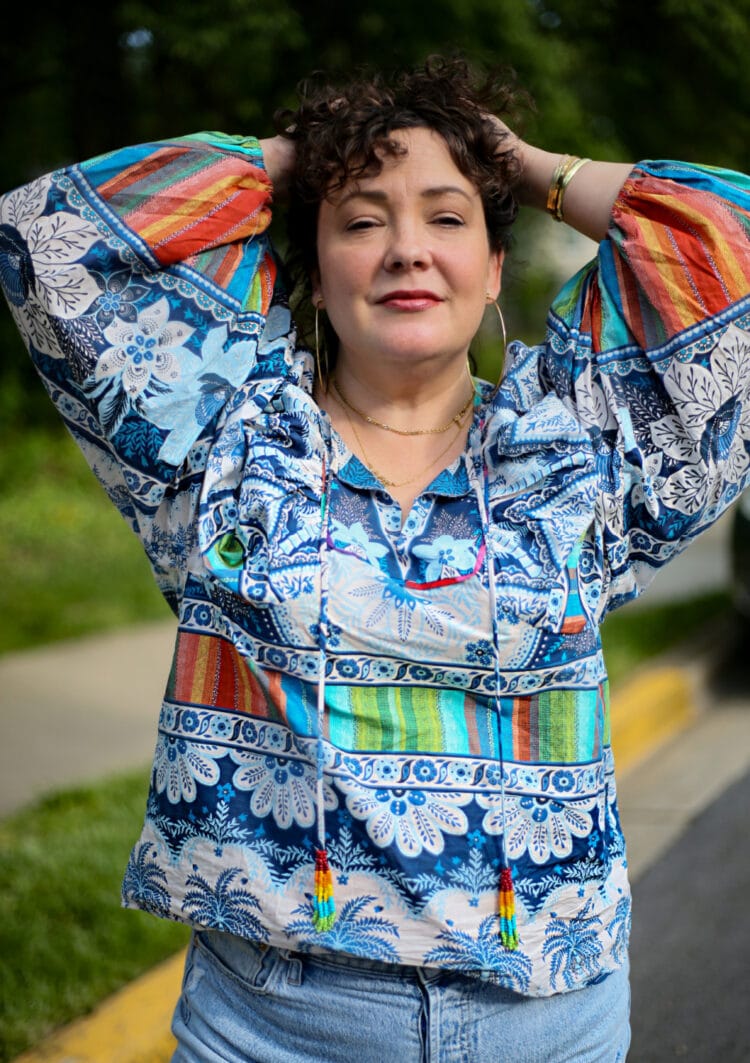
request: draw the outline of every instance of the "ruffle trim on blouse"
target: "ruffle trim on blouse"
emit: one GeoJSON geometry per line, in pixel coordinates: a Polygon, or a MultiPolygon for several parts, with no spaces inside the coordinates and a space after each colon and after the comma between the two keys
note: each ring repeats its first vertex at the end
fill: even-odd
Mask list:
{"type": "Polygon", "coordinates": [[[304,351],[293,356],[295,335],[288,309],[278,304],[272,309],[259,344],[257,366],[245,384],[235,394],[209,453],[199,511],[199,548],[209,573],[238,595],[257,606],[274,604],[312,591],[318,566],[321,503],[326,442],[322,424],[323,415],[312,399],[311,359],[304,351]]]}
{"type": "MultiPolygon", "coordinates": [[[[268,605],[314,592],[318,578],[324,467],[351,469],[351,455],[331,452],[336,447],[327,418],[312,399],[313,364],[308,351],[293,352],[294,334],[287,307],[274,307],[259,343],[257,368],[233,399],[209,455],[200,506],[199,529],[200,550],[209,573],[229,590],[255,605],[268,605]]],[[[469,463],[478,469],[486,461],[488,470],[489,552],[493,560],[499,610],[507,618],[561,630],[570,594],[569,558],[594,519],[597,490],[593,450],[587,433],[558,397],[540,392],[535,351],[532,347],[521,357],[496,393],[486,389],[487,403],[476,419],[469,438],[469,463]]],[[[471,490],[468,477],[450,475],[451,493],[460,480],[471,490]]],[[[430,486],[437,490],[449,471],[445,469],[430,486]]]]}

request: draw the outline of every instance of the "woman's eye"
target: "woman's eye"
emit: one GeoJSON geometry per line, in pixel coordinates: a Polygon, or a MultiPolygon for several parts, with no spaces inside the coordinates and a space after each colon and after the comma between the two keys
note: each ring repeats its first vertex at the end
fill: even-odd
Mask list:
{"type": "Polygon", "coordinates": [[[362,219],[355,219],[346,224],[346,231],[359,231],[368,229],[376,226],[377,223],[374,219],[368,218],[362,219]]]}
{"type": "Polygon", "coordinates": [[[447,226],[449,227],[454,226],[458,227],[464,225],[464,222],[462,218],[453,214],[445,214],[443,215],[439,215],[436,219],[437,223],[443,226],[447,226]]]}

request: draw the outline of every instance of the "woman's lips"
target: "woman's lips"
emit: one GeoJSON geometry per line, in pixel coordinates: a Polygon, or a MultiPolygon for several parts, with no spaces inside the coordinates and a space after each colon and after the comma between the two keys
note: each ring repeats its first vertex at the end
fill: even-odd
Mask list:
{"type": "Polygon", "coordinates": [[[423,290],[397,290],[388,293],[377,300],[377,304],[393,309],[411,311],[419,311],[432,308],[444,300],[434,292],[423,290]]]}

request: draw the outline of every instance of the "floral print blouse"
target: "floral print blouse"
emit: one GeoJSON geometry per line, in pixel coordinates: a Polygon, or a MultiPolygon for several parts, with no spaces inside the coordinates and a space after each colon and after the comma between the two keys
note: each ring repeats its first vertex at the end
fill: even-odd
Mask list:
{"type": "Polygon", "coordinates": [[[299,347],[268,234],[271,192],[257,140],[209,133],[117,151],[46,176],[3,197],[0,207],[0,275],[12,313],[52,399],[106,490],[139,537],[179,622],[173,664],[159,718],[158,740],[144,824],[124,876],[125,905],[294,950],[333,950],[383,961],[457,969],[537,997],[574,989],[621,965],[626,957],[630,902],[610,747],[608,686],[597,626],[605,612],[631,599],[740,493],[750,468],[750,181],[735,173],[671,162],[639,164],[624,185],[596,260],[568,283],[551,308],[544,345],[512,344],[502,384],[481,389],[465,455],[437,475],[407,516],[343,442],[312,398],[312,356],[299,347]],[[333,874],[336,920],[324,933],[312,926],[313,869],[321,824],[333,874]],[[498,879],[506,862],[513,870],[520,941],[517,950],[505,949],[498,933],[498,879]]]}

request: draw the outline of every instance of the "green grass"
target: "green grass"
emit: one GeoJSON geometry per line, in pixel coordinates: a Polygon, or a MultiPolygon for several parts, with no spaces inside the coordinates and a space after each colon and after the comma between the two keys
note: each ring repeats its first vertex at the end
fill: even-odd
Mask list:
{"type": "MultiPolygon", "coordinates": [[[[144,810],[148,771],[144,770],[52,796],[0,823],[0,1063],[6,1063],[57,1026],[91,1010],[101,999],[176,950],[186,941],[187,928],[119,907],[119,887],[130,848],[138,834],[144,810]]],[[[136,540],[95,481],[68,435],[30,431],[0,452],[0,476],[5,489],[0,499],[0,580],[6,605],[0,616],[0,652],[169,615],[136,540]]],[[[714,594],[687,602],[622,610],[604,623],[603,640],[614,688],[641,663],[693,635],[730,606],[727,594],[714,594]]]]}
{"type": "MultiPolygon", "coordinates": [[[[144,770],[50,797],[0,823],[0,1027],[0,1063],[5,1063],[54,1028],[90,1010],[98,1001],[181,946],[186,940],[186,928],[140,913],[119,908],[119,886],[130,848],[139,831],[144,808],[148,773],[144,770]]],[[[728,607],[727,595],[715,594],[686,602],[622,611],[605,622],[604,639],[615,690],[639,664],[698,632],[728,607]]]]}
{"type": "Polygon", "coordinates": [[[137,837],[145,805],[148,771],[141,770],[89,787],[61,792],[0,823],[0,1060],[5,1063],[58,1026],[86,1012],[111,992],[179,949],[187,941],[188,927],[119,907],[120,883],[130,848],[137,837]]]}
{"type": "Polygon", "coordinates": [[[136,538],[93,477],[68,433],[27,431],[21,439],[5,439],[0,450],[0,575],[4,607],[0,614],[0,653],[147,620],[165,618],[171,614],[152,580],[148,563],[136,538]]]}
{"type": "Polygon", "coordinates": [[[655,605],[632,604],[609,616],[602,625],[602,642],[610,680],[613,687],[625,682],[635,669],[654,657],[664,653],[684,642],[698,636],[702,628],[706,628],[721,616],[730,612],[731,602],[729,592],[717,591],[686,599],[655,605]]]}

